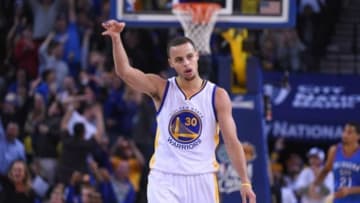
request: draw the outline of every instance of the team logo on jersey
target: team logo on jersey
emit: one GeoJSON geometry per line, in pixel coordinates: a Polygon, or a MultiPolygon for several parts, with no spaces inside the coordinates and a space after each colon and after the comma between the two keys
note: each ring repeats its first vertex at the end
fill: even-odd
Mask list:
{"type": "Polygon", "coordinates": [[[169,125],[169,132],[171,136],[168,140],[169,143],[178,148],[183,149],[191,149],[200,144],[199,138],[201,134],[202,127],[202,123],[200,118],[198,114],[193,111],[189,110],[184,110],[177,112],[171,117],[169,125]]]}

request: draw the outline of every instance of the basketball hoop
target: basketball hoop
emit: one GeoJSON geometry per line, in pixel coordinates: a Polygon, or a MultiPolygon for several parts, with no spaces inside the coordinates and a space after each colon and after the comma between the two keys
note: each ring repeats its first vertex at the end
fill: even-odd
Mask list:
{"type": "Polygon", "coordinates": [[[179,3],[174,5],[172,11],[177,17],[181,24],[186,36],[193,40],[196,47],[200,54],[207,55],[211,54],[210,43],[210,37],[217,19],[218,14],[221,8],[219,4],[215,3],[179,3]]]}

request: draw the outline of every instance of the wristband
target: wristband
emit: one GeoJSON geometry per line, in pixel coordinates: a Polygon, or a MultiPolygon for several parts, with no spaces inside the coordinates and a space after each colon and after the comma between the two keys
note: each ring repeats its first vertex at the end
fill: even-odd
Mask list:
{"type": "Polygon", "coordinates": [[[252,185],[249,183],[241,183],[241,186],[244,187],[250,187],[251,189],[252,185]]]}

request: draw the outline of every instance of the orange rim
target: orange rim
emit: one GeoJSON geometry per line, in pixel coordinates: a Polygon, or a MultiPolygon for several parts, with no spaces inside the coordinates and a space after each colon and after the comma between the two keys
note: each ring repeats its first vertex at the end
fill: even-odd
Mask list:
{"type": "Polygon", "coordinates": [[[194,23],[208,23],[214,13],[219,11],[221,8],[220,4],[214,3],[202,3],[196,2],[198,3],[180,3],[173,5],[173,11],[180,13],[191,15],[193,24],[194,23]]]}

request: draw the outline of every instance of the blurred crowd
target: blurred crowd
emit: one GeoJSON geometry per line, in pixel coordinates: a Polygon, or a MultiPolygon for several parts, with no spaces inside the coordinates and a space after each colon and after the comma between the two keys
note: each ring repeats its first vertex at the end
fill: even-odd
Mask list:
{"type": "Polygon", "coordinates": [[[324,146],[319,145],[319,147],[314,144],[310,147],[299,144],[292,143],[287,141],[283,138],[279,138],[274,141],[271,153],[269,158],[270,162],[271,185],[272,201],[274,203],[286,202],[287,203],[331,203],[332,201],[334,189],[334,176],[332,172],[327,175],[323,183],[316,187],[313,186],[315,179],[319,175],[325,164],[326,158],[326,154],[324,150],[324,146]]]}
{"type": "Polygon", "coordinates": [[[335,25],[339,18],[344,2],[333,0],[297,0],[298,13],[295,28],[283,29],[268,29],[260,32],[258,54],[262,62],[264,69],[271,70],[295,72],[315,72],[319,71],[321,57],[325,55],[327,46],[330,43],[331,37],[334,33],[335,25]]]}
{"type": "MultiPolygon", "coordinates": [[[[153,139],[156,127],[155,118],[155,110],[149,98],[123,84],[121,80],[114,74],[109,42],[101,34],[101,23],[109,18],[110,1],[102,0],[35,0],[19,1],[5,1],[1,4],[0,25],[2,31],[1,56],[0,92],[1,98],[0,121],[0,173],[1,181],[0,202],[115,202],[119,203],[146,202],[146,177],[148,169],[147,164],[153,151],[153,139]]],[[[124,34],[130,59],[137,67],[142,67],[145,72],[150,72],[151,61],[158,58],[154,43],[146,43],[140,48],[141,40],[153,41],[162,34],[152,36],[150,31],[147,39],[140,39],[139,32],[129,29],[124,34]]],[[[151,69],[152,72],[159,73],[161,69],[151,69]]]]}
{"type": "MultiPolygon", "coordinates": [[[[0,202],[83,202],[115,202],[119,203],[146,202],[146,178],[148,170],[148,162],[153,152],[153,144],[156,126],[155,111],[150,98],[125,85],[114,73],[110,42],[101,35],[101,22],[108,20],[110,9],[110,0],[3,0],[0,6],[0,166],[1,189],[0,194],[0,202]]],[[[323,1],[313,0],[318,4],[304,4],[299,11],[297,28],[276,30],[256,30],[251,32],[249,50],[261,60],[264,69],[273,70],[308,71],[313,70],[324,46],[328,40],[324,34],[331,30],[331,19],[336,18],[337,11],[335,1],[323,1]]],[[[122,35],[132,65],[148,73],[152,72],[167,78],[171,73],[167,66],[166,40],[179,33],[181,29],[155,29],[127,28],[122,35]]],[[[231,54],[228,45],[218,32],[214,32],[212,47],[214,54],[231,54]]],[[[294,156],[288,170],[300,171],[304,163],[294,156]]],[[[282,185],[285,180],[294,185],[294,178],[290,175],[288,179],[273,179],[282,185]]]]}

